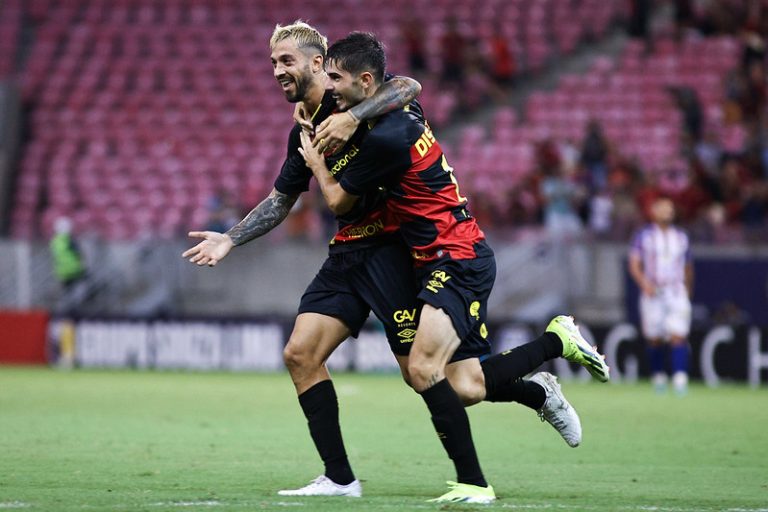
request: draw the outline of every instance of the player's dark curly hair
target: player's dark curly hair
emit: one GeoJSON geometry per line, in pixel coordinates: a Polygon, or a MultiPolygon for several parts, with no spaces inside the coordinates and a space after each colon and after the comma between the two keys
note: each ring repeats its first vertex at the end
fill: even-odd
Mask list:
{"type": "Polygon", "coordinates": [[[386,58],[383,44],[378,40],[374,34],[365,32],[352,32],[347,36],[335,42],[328,48],[326,62],[333,62],[335,66],[354,75],[367,71],[371,73],[377,84],[383,83],[386,66],[386,58]]]}

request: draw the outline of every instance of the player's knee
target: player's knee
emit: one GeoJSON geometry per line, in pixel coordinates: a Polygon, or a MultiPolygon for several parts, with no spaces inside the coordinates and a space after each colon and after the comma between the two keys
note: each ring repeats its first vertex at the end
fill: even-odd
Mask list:
{"type": "Polygon", "coordinates": [[[405,368],[401,368],[401,374],[404,381],[409,387],[413,387],[413,385],[411,377],[408,369],[407,367],[405,368]]]}
{"type": "Polygon", "coordinates": [[[410,380],[410,384],[417,392],[421,392],[429,388],[442,378],[443,373],[440,365],[435,362],[428,359],[412,357],[408,365],[407,372],[410,380]]]}
{"type": "Polygon", "coordinates": [[[310,351],[306,350],[300,345],[289,342],[283,350],[283,360],[286,367],[289,371],[293,371],[314,366],[314,362],[310,351]]]}

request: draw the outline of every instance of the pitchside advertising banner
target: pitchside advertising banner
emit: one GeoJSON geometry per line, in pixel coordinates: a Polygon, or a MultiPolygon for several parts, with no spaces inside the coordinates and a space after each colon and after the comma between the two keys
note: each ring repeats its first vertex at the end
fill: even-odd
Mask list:
{"type": "MultiPolygon", "coordinates": [[[[52,363],[64,366],[122,368],[249,371],[275,371],[283,369],[282,350],[292,327],[291,322],[193,321],[66,320],[57,319],[50,323],[50,356],[52,363]]],[[[691,334],[691,376],[713,386],[722,382],[747,381],[755,387],[768,381],[768,329],[751,326],[716,325],[703,328],[694,328],[691,334]]],[[[612,378],[617,381],[632,381],[648,376],[644,345],[634,324],[624,323],[610,326],[598,327],[580,326],[586,340],[599,346],[612,370],[612,378]]],[[[398,371],[383,332],[368,328],[355,340],[351,339],[341,345],[328,362],[331,369],[361,371],[398,371]]],[[[494,353],[513,348],[534,339],[541,333],[542,327],[516,323],[491,325],[490,334],[494,342],[494,353]]],[[[565,379],[590,379],[586,370],[559,359],[545,364],[547,369],[565,379]]]]}

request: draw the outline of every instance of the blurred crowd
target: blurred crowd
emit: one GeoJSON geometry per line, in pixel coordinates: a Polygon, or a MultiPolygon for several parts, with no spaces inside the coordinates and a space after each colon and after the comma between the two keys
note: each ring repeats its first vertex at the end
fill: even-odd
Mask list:
{"type": "MultiPolygon", "coordinates": [[[[740,65],[723,79],[722,114],[716,120],[707,117],[693,89],[685,87],[668,88],[680,111],[683,125],[678,156],[661,168],[650,169],[622,152],[622,141],[608,138],[597,120],[591,120],[585,128],[583,140],[542,139],[535,143],[535,170],[508,193],[508,197],[501,205],[485,202],[480,194],[471,197],[470,209],[486,229],[511,232],[543,227],[555,238],[589,237],[625,243],[635,229],[647,222],[649,205],[660,195],[674,199],[678,223],[687,229],[693,241],[708,243],[748,243],[768,241],[768,133],[766,39],[768,32],[768,7],[757,1],[717,0],[700,4],[689,0],[675,0],[666,4],[672,8],[672,23],[664,37],[704,37],[727,34],[739,38],[742,46],[740,65]],[[736,134],[735,140],[722,140],[730,134],[736,134]],[[728,128],[714,130],[714,122],[728,128]]],[[[455,20],[450,21],[441,42],[443,61],[441,82],[458,91],[473,91],[464,98],[470,108],[496,98],[501,102],[519,73],[514,56],[501,36],[483,43],[484,52],[479,52],[480,42],[466,37],[456,29],[455,20]],[[482,72],[487,88],[473,88],[473,77],[482,72]]],[[[651,1],[634,0],[629,34],[654,44],[649,9],[655,8],[651,1]]],[[[417,25],[408,25],[403,29],[411,67],[417,74],[426,68],[417,25]]],[[[304,222],[309,214],[305,208],[300,213],[304,222]]],[[[294,236],[303,236],[300,230],[291,230],[294,236]]],[[[461,182],[461,168],[456,171],[461,182]]],[[[325,217],[328,226],[333,220],[325,217]]]]}
{"type": "MultiPolygon", "coordinates": [[[[696,13],[689,0],[676,0],[674,35],[694,31],[699,36],[729,34],[738,37],[743,45],[740,66],[724,78],[721,119],[707,119],[692,88],[669,88],[680,110],[683,124],[678,157],[659,169],[646,169],[636,160],[622,153],[621,141],[608,139],[597,120],[589,121],[583,140],[540,140],[535,146],[536,170],[511,192],[504,208],[495,208],[475,198],[472,211],[481,218],[482,225],[501,229],[543,225],[553,237],[590,237],[625,242],[632,232],[647,221],[649,205],[659,196],[671,197],[676,205],[678,222],[686,228],[694,241],[713,243],[768,241],[768,131],[766,67],[766,36],[768,32],[768,10],[758,2],[712,1],[696,13]],[[721,133],[741,134],[736,144],[723,140],[721,133]],[[724,123],[732,131],[712,129],[712,123],[724,123]]],[[[645,30],[636,25],[648,22],[649,16],[641,13],[640,19],[630,23],[631,32],[637,37],[645,37],[645,30]]],[[[650,8],[650,2],[636,1],[634,10],[650,8]]]]}

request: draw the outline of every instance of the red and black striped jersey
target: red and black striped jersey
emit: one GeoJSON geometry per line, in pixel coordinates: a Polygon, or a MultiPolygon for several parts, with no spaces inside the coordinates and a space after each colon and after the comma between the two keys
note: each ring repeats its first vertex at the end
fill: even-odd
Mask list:
{"type": "MultiPolygon", "coordinates": [[[[336,218],[338,222],[338,230],[331,242],[330,252],[337,252],[362,249],[384,243],[389,243],[397,237],[398,224],[387,218],[388,212],[384,209],[385,195],[381,190],[373,189],[358,200],[352,210],[336,218]]],[[[274,185],[276,190],[287,195],[297,195],[308,190],[313,175],[298,150],[301,146],[300,137],[301,128],[296,124],[289,134],[287,155],[274,185]]],[[[336,111],[336,102],[330,92],[326,92],[319,107],[312,119],[315,127],[336,111]]],[[[336,155],[332,155],[327,158],[328,165],[338,181],[345,173],[343,161],[349,157],[349,146],[346,147],[336,155]]]]}
{"type": "Polygon", "coordinates": [[[417,101],[408,106],[380,117],[377,121],[359,129],[347,145],[349,158],[344,163],[345,171],[338,181],[346,193],[361,196],[383,188],[387,193],[386,207],[400,227],[401,234],[417,263],[445,258],[456,259],[471,259],[477,257],[475,245],[486,237],[467,209],[467,198],[462,196],[453,171],[428,125],[417,101]]]}

